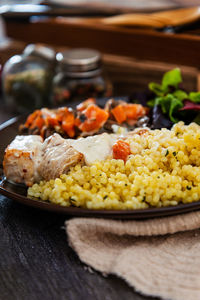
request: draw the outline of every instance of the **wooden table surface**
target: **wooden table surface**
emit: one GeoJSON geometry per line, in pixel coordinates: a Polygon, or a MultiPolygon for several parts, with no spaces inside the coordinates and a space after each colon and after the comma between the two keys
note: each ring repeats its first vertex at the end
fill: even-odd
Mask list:
{"type": "MultiPolygon", "coordinates": [[[[0,247],[0,299],[25,300],[36,300],[41,299],[46,300],[63,300],[61,299],[74,300],[84,299],[91,300],[123,300],[121,299],[136,300],[155,299],[157,298],[145,297],[137,293],[122,280],[112,275],[105,277],[100,273],[95,271],[91,272],[79,259],[68,243],[64,228],[64,222],[68,217],[27,207],[15,202],[12,200],[0,195],[0,234],[1,238],[0,247]]],[[[0,123],[11,117],[12,113],[6,112],[0,105],[0,123]]]]}

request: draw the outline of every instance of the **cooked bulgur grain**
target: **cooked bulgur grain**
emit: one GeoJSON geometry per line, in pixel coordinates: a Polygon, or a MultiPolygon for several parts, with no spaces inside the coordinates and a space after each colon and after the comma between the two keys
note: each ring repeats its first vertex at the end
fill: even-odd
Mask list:
{"type": "Polygon", "coordinates": [[[59,178],[46,182],[42,181],[28,189],[28,196],[33,196],[64,206],[68,206],[72,205],[92,209],[133,209],[146,208],[150,206],[157,207],[175,205],[181,202],[186,203],[200,200],[200,126],[194,123],[187,126],[182,122],[178,122],[171,130],[164,129],[160,130],[151,130],[142,135],[138,134],[130,135],[125,141],[130,144],[131,154],[126,162],[110,158],[105,161],[97,162],[90,166],[83,166],[77,165],[71,169],[67,175],[63,174],[59,178]]]}

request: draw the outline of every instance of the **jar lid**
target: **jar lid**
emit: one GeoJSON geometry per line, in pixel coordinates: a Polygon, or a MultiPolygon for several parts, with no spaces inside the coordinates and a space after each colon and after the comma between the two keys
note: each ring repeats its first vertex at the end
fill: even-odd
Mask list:
{"type": "Polygon", "coordinates": [[[76,72],[81,72],[94,70],[100,67],[101,61],[101,54],[97,50],[86,48],[76,48],[72,49],[57,53],[56,57],[57,61],[61,64],[63,64],[67,71],[76,72]]]}
{"type": "Polygon", "coordinates": [[[23,52],[26,56],[32,55],[44,58],[45,59],[50,61],[55,60],[55,51],[51,48],[45,46],[34,44],[30,44],[26,46],[23,52]]]}

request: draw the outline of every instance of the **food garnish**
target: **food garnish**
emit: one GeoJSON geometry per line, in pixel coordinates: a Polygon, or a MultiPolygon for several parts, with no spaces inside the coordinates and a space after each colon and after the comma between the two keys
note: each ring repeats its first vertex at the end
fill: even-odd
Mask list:
{"type": "Polygon", "coordinates": [[[106,104],[104,108],[98,106],[95,99],[91,98],[79,104],[75,109],[64,107],[53,109],[42,108],[44,109],[34,111],[31,115],[29,115],[24,125],[20,125],[20,132],[22,133],[37,134],[43,137],[47,137],[56,132],[67,138],[75,138],[81,136],[88,136],[97,133],[108,132],[112,132],[112,125],[114,124],[132,128],[137,127],[137,121],[148,114],[149,109],[139,104],[128,103],[121,101],[109,100],[106,104]]]}
{"type": "Polygon", "coordinates": [[[177,68],[165,73],[162,79],[161,84],[153,83],[153,82],[149,84],[149,88],[151,92],[155,95],[154,98],[148,101],[147,105],[153,109],[152,118],[154,119],[152,120],[153,128],[157,128],[166,127],[170,128],[172,124],[177,122],[181,120],[187,124],[194,121],[200,124],[198,116],[198,113],[200,101],[200,92],[192,92],[188,93],[184,90],[179,87],[182,82],[182,78],[180,69],[177,68]],[[162,126],[163,120],[163,116],[164,118],[166,126],[162,126]],[[161,126],[159,127],[158,117],[160,117],[161,126]]]}

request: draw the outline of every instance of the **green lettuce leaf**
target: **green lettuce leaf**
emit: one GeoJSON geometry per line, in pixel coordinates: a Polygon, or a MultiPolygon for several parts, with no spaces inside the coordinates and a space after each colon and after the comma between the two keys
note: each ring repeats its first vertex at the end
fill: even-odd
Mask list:
{"type": "Polygon", "coordinates": [[[174,117],[174,115],[177,111],[178,112],[179,109],[183,107],[183,105],[182,101],[176,98],[172,98],[174,99],[171,102],[169,112],[169,116],[171,121],[175,123],[179,121],[178,119],[174,117]]]}
{"type": "MultiPolygon", "coordinates": [[[[177,68],[167,72],[163,75],[162,82],[161,84],[156,83],[152,82],[148,85],[150,90],[157,96],[163,96],[167,94],[170,90],[170,87],[175,87],[173,88],[178,89],[178,86],[182,81],[181,73],[179,68],[177,68]]],[[[178,91],[180,91],[179,94],[181,94],[181,90],[178,91]]],[[[181,95],[180,96],[181,98],[181,95]]]]}
{"type": "MultiPolygon", "coordinates": [[[[155,94],[155,98],[151,100],[147,103],[149,107],[153,107],[158,106],[160,107],[163,114],[167,117],[174,123],[175,123],[182,119],[187,117],[186,112],[178,111],[183,107],[185,102],[184,100],[189,100],[197,104],[200,104],[200,92],[191,92],[188,94],[183,90],[179,89],[179,85],[182,81],[181,71],[178,67],[172,70],[165,73],[162,79],[161,84],[151,82],[149,85],[149,89],[155,94]]],[[[195,122],[200,123],[200,113],[195,120],[195,122]]]]}
{"type": "Polygon", "coordinates": [[[156,105],[155,104],[156,99],[152,99],[148,101],[147,104],[147,105],[152,108],[156,105]]]}
{"type": "Polygon", "coordinates": [[[150,83],[149,83],[148,87],[150,87],[148,88],[158,96],[163,96],[164,94],[164,92],[161,85],[153,82],[152,82],[150,83]]]}
{"type": "Polygon", "coordinates": [[[175,123],[179,121],[177,120],[179,119],[175,118],[174,114],[178,112],[179,109],[183,107],[183,102],[177,98],[172,94],[167,94],[166,96],[162,97],[157,97],[155,100],[155,105],[160,105],[163,113],[166,114],[168,114],[171,121],[175,123]]]}
{"type": "Polygon", "coordinates": [[[180,69],[178,68],[176,68],[172,70],[165,73],[162,79],[162,88],[163,90],[167,90],[169,86],[172,86],[176,88],[177,89],[179,84],[182,82],[182,78],[180,69]]]}
{"type": "Polygon", "coordinates": [[[157,104],[161,106],[162,112],[165,114],[169,112],[170,107],[172,99],[171,100],[171,95],[169,94],[166,96],[157,98],[157,104]]]}
{"type": "Polygon", "coordinates": [[[189,97],[188,97],[191,101],[196,103],[200,103],[200,92],[190,92],[189,95],[189,97]]]}
{"type": "Polygon", "coordinates": [[[176,90],[177,91],[173,92],[173,95],[177,98],[182,101],[186,99],[188,99],[189,96],[188,95],[185,91],[181,90],[176,90]]]}

